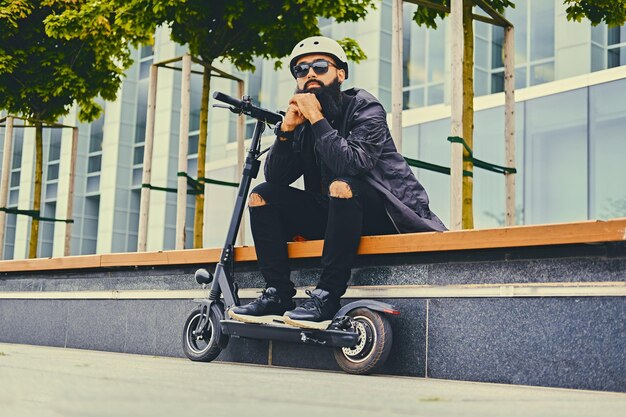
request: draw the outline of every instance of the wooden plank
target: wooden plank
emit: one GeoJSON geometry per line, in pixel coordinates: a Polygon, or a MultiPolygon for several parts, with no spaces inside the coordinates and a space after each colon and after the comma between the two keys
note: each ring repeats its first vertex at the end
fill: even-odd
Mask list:
{"type": "Polygon", "coordinates": [[[0,273],[5,272],[39,271],[50,270],[78,269],[99,268],[101,265],[101,255],[82,255],[80,256],[75,256],[48,258],[40,258],[17,260],[4,260],[0,261],[0,273]]]}
{"type": "MultiPolygon", "coordinates": [[[[500,228],[404,234],[400,235],[368,236],[361,239],[358,254],[364,255],[445,251],[557,245],[626,241],[626,218],[604,221],[588,221],[558,224],[517,226],[500,228]]],[[[108,267],[208,264],[218,262],[222,249],[191,249],[153,252],[90,255],[41,259],[0,261],[0,272],[10,272],[108,267]]],[[[310,258],[322,256],[323,240],[314,241],[294,242],[288,244],[288,253],[290,258],[310,258]]],[[[256,261],[255,247],[250,246],[235,248],[235,262],[256,261]]]]}

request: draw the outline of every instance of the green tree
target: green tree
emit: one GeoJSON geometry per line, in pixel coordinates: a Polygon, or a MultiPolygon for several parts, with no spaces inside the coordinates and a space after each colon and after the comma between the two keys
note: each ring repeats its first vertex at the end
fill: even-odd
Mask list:
{"type": "MultiPolygon", "coordinates": [[[[318,17],[333,18],[338,22],[356,21],[365,17],[369,9],[374,7],[374,0],[365,0],[353,1],[348,0],[320,1],[285,0],[280,1],[262,0],[224,0],[212,2],[211,7],[206,7],[206,2],[199,0],[187,0],[165,6],[165,20],[171,28],[173,40],[181,44],[188,44],[191,55],[200,57],[206,65],[213,65],[216,60],[232,62],[239,70],[254,70],[253,60],[257,57],[278,59],[288,55],[296,42],[301,39],[319,34],[318,17]]],[[[208,116],[208,100],[210,88],[210,72],[205,69],[203,80],[198,151],[198,178],[205,178],[205,166],[208,116]]],[[[204,194],[196,195],[194,234],[194,247],[202,247],[203,231],[204,194]]],[[[354,40],[347,38],[340,41],[350,58],[357,61],[366,57],[354,40]]],[[[275,66],[280,67],[278,60],[275,66]]]]}
{"type": "MultiPolygon", "coordinates": [[[[41,204],[43,150],[42,145],[42,130],[45,123],[54,121],[68,112],[73,104],[79,105],[79,120],[84,121],[94,121],[103,109],[93,100],[99,96],[106,100],[114,100],[121,83],[124,71],[132,63],[127,46],[128,42],[144,42],[150,39],[153,30],[144,30],[145,26],[130,25],[127,15],[117,21],[96,16],[79,36],[73,36],[77,28],[67,25],[59,25],[58,15],[81,8],[87,12],[93,2],[85,0],[1,0],[0,5],[0,107],[10,113],[19,114],[30,119],[36,128],[36,165],[33,210],[39,211],[41,204]]],[[[40,220],[32,218],[29,247],[29,258],[36,258],[40,220]]]]}
{"type": "MultiPolygon", "coordinates": [[[[473,105],[474,93],[473,85],[474,55],[474,39],[472,9],[475,5],[475,0],[463,0],[463,40],[464,44],[463,65],[463,137],[469,148],[473,150],[473,129],[474,109],[473,105]]],[[[566,10],[568,20],[574,20],[580,22],[586,17],[594,26],[604,22],[610,26],[618,26],[624,24],[626,17],[626,0],[564,0],[564,4],[568,6],[566,10]]],[[[450,0],[430,0],[428,5],[419,5],[412,19],[418,24],[437,29],[437,18],[443,19],[449,12],[450,0]]],[[[474,228],[473,213],[473,176],[463,176],[463,204],[462,229],[470,229],[474,228]]],[[[487,5],[500,13],[504,13],[506,8],[515,6],[514,2],[509,0],[483,0],[487,5]]],[[[473,164],[469,158],[469,153],[464,149],[463,171],[473,172],[473,164]]]]}
{"type": "MultiPolygon", "coordinates": [[[[147,32],[152,33],[158,25],[165,24],[171,27],[173,41],[188,45],[191,54],[200,58],[208,67],[218,60],[231,62],[240,70],[254,70],[253,60],[257,57],[280,59],[290,53],[294,42],[305,37],[319,34],[318,17],[333,18],[338,22],[356,21],[365,17],[369,9],[374,6],[375,0],[336,0],[331,2],[294,0],[217,0],[209,2],[202,0],[57,0],[63,3],[65,9],[47,19],[49,32],[69,40],[96,40],[104,49],[102,56],[117,56],[126,68],[129,58],[128,46],[124,42],[146,39],[147,32]],[[101,36],[103,30],[107,35],[101,36]]],[[[210,71],[204,70],[198,153],[198,178],[204,178],[208,113],[208,100],[210,88],[210,71]]],[[[202,247],[202,240],[204,195],[199,195],[196,199],[194,234],[194,247],[202,247]]],[[[357,62],[366,56],[354,40],[347,38],[341,41],[349,57],[357,62]]]]}

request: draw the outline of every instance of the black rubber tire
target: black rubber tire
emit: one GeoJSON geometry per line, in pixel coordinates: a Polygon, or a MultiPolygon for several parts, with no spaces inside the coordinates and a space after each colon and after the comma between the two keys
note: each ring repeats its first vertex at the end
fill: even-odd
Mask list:
{"type": "Polygon", "coordinates": [[[359,342],[355,347],[349,348],[335,348],[334,353],[335,359],[342,370],[348,373],[362,375],[372,373],[379,369],[385,362],[389,355],[392,344],[392,330],[389,321],[385,315],[371,310],[367,308],[358,308],[346,314],[354,319],[357,324],[357,331],[360,333],[359,342]]]}
{"type": "Polygon", "coordinates": [[[224,337],[221,333],[220,321],[223,317],[212,308],[209,311],[209,322],[202,341],[197,340],[193,333],[200,317],[201,313],[200,307],[196,307],[189,315],[185,323],[183,333],[183,350],[186,357],[193,361],[204,362],[209,362],[215,359],[220,354],[221,350],[219,340],[224,337]]]}

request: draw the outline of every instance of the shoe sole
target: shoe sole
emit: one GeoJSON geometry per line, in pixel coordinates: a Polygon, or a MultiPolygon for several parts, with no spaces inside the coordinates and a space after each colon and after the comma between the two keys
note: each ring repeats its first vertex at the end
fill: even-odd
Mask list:
{"type": "Polygon", "coordinates": [[[281,318],[284,323],[290,325],[301,328],[322,330],[326,330],[332,322],[332,320],[328,320],[320,322],[307,321],[301,320],[294,320],[287,316],[282,316],[281,318]]]}
{"type": "Polygon", "coordinates": [[[247,323],[260,324],[280,325],[284,325],[284,317],[277,315],[270,315],[260,316],[244,315],[235,313],[230,310],[228,312],[229,317],[235,320],[247,323]]]}

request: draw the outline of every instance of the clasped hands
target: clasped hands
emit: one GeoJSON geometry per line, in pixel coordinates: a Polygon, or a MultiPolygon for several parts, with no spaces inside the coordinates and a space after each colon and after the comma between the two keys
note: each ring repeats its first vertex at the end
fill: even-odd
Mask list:
{"type": "Polygon", "coordinates": [[[300,94],[296,94],[290,99],[288,108],[281,127],[281,130],[286,131],[292,131],[299,125],[307,121],[313,124],[324,118],[324,117],[321,111],[321,105],[314,94],[310,93],[302,93],[300,94]]]}

